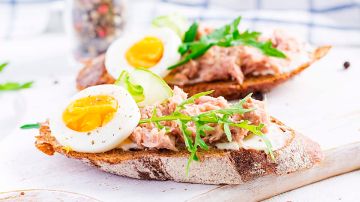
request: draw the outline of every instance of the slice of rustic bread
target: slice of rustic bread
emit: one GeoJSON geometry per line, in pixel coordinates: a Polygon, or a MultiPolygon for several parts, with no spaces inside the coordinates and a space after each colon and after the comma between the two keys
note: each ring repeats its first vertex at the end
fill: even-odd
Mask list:
{"type": "MultiPolygon", "coordinates": [[[[191,96],[192,95],[201,92],[212,90],[215,91],[210,95],[215,97],[222,96],[229,100],[237,99],[242,98],[252,92],[267,92],[278,85],[285,82],[290,79],[297,75],[307,68],[316,61],[320,59],[327,54],[331,47],[329,46],[325,46],[315,49],[311,58],[308,62],[301,65],[291,71],[275,75],[256,76],[246,77],[242,85],[235,81],[220,81],[199,83],[188,85],[178,86],[181,88],[191,96]]],[[[166,79],[165,77],[166,82],[171,85],[172,83],[170,74],[166,79]]]]}
{"type": "Polygon", "coordinates": [[[104,171],[118,175],[139,179],[156,180],[171,180],[179,182],[199,183],[208,184],[239,184],[267,175],[281,175],[312,167],[312,166],[322,160],[322,153],[319,145],[306,137],[285,126],[280,122],[272,118],[273,123],[290,132],[291,136],[284,147],[274,151],[275,161],[270,158],[264,151],[249,149],[241,149],[237,151],[211,149],[208,151],[199,151],[200,161],[191,163],[188,177],[185,171],[189,154],[186,150],[177,152],[162,150],[123,151],[119,149],[114,149],[108,152],[95,154],[70,151],[58,144],[54,137],[51,134],[50,127],[44,123],[40,129],[40,135],[36,137],[36,147],[43,152],[51,156],[56,152],[65,155],[70,158],[78,159],[88,164],[95,166],[104,171]]]}
{"type": "MultiPolygon", "coordinates": [[[[266,92],[295,76],[307,68],[313,63],[327,54],[331,47],[329,46],[322,46],[313,51],[311,59],[307,63],[303,64],[291,71],[275,75],[259,76],[255,77],[255,76],[246,77],[243,84],[240,84],[235,81],[219,81],[199,83],[190,85],[178,86],[191,95],[210,90],[214,90],[212,96],[217,97],[222,96],[229,100],[242,98],[251,92],[266,92]]],[[[79,73],[76,80],[78,89],[81,90],[90,86],[96,85],[113,83],[115,80],[106,70],[104,63],[104,56],[102,55],[87,63],[79,73]]],[[[168,84],[172,85],[172,80],[171,75],[164,79],[168,84]]]]}

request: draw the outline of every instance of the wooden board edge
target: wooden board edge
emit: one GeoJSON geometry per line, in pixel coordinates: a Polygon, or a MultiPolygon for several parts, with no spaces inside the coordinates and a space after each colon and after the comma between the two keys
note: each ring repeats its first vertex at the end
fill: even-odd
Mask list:
{"type": "Polygon", "coordinates": [[[360,142],[357,142],[327,150],[324,151],[324,160],[319,164],[310,169],[284,175],[280,176],[268,176],[260,178],[242,185],[230,185],[220,186],[197,196],[189,200],[193,202],[202,201],[237,201],[240,199],[243,201],[257,201],[264,200],[285,192],[289,191],[326,179],[360,169],[360,155],[356,155],[360,153],[360,142]]]}

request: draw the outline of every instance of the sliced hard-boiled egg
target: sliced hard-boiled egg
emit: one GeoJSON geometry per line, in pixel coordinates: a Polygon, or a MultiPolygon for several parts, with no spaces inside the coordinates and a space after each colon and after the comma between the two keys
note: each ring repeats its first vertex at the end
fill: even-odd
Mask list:
{"type": "Polygon", "coordinates": [[[149,70],[162,77],[165,77],[169,72],[168,67],[178,62],[181,56],[178,52],[178,48],[181,43],[181,39],[175,32],[168,28],[154,28],[146,33],[134,35],[125,35],[113,42],[106,52],[105,63],[106,68],[110,75],[111,75],[116,79],[124,69],[125,70],[130,72],[137,68],[144,68],[149,70]]]}
{"type": "Polygon", "coordinates": [[[87,88],[81,91],[71,98],[69,103],[64,107],[50,119],[50,125],[53,135],[60,144],[74,151],[81,152],[94,153],[105,152],[115,148],[122,142],[128,138],[133,130],[137,125],[140,119],[140,113],[137,105],[127,90],[120,86],[114,85],[100,85],[87,88]]]}

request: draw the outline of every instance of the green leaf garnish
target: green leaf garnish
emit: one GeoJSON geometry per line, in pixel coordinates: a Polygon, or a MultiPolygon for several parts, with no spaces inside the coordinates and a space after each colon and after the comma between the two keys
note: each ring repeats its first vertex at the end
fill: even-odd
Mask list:
{"type": "Polygon", "coordinates": [[[185,105],[189,104],[193,104],[195,101],[197,99],[203,96],[211,94],[213,91],[212,89],[211,91],[207,91],[195,94],[182,102],[182,103],[178,105],[176,110],[174,111],[177,111],[184,108],[185,105]]]}
{"type": "Polygon", "coordinates": [[[273,160],[275,160],[275,156],[274,155],[272,146],[270,141],[264,134],[262,135],[258,135],[264,142],[266,146],[266,153],[268,153],[272,159],[273,160]]]}
{"type": "Polygon", "coordinates": [[[176,121],[178,124],[184,140],[186,148],[190,153],[186,168],[186,172],[187,176],[192,161],[198,161],[197,151],[200,148],[208,151],[209,147],[202,138],[206,136],[206,132],[214,129],[215,128],[208,124],[223,124],[224,131],[229,142],[233,141],[230,127],[237,127],[245,129],[256,135],[260,136],[264,141],[267,147],[266,152],[274,159],[271,143],[261,131],[264,126],[263,124],[258,125],[252,125],[246,120],[239,122],[233,122],[229,117],[235,114],[243,114],[251,111],[255,109],[244,109],[243,104],[251,95],[246,96],[245,98],[239,101],[239,103],[235,104],[228,108],[208,111],[194,116],[190,116],[181,112],[186,106],[186,105],[195,103],[195,100],[211,93],[214,91],[208,91],[206,92],[198,93],[185,100],[177,106],[173,113],[165,116],[158,117],[156,114],[156,109],[154,109],[152,118],[146,119],[141,119],[138,124],[147,123],[155,123],[159,128],[163,127],[160,122],[165,121],[176,121]],[[191,122],[194,124],[196,129],[194,140],[187,124],[191,122]]]}
{"type": "Polygon", "coordinates": [[[196,22],[194,22],[185,33],[183,42],[186,43],[193,42],[195,40],[197,33],[198,27],[198,23],[196,22]]]}
{"type": "MultiPolygon", "coordinates": [[[[24,89],[30,88],[32,86],[33,82],[31,81],[32,82],[21,83],[15,82],[11,82],[1,83],[0,86],[0,91],[12,91],[24,89]]],[[[1,73],[4,69],[9,63],[7,62],[0,64],[0,71],[1,73]]]]}
{"type": "Polygon", "coordinates": [[[20,127],[22,129],[36,129],[40,128],[40,124],[38,123],[35,123],[31,124],[25,124],[20,127]]]}
{"type": "Polygon", "coordinates": [[[7,62],[0,64],[0,72],[4,71],[2,70],[9,64],[7,62]]]}
{"type": "Polygon", "coordinates": [[[117,85],[122,86],[128,90],[128,91],[137,103],[141,102],[145,100],[144,90],[142,86],[134,83],[131,78],[128,72],[124,70],[123,70],[120,75],[117,79],[114,84],[117,85]]]}
{"type": "Polygon", "coordinates": [[[197,31],[197,25],[191,26],[186,33],[189,33],[189,40],[180,45],[178,51],[183,56],[182,60],[171,66],[167,68],[171,70],[175,68],[201,56],[206,53],[207,50],[213,46],[227,47],[243,45],[246,46],[250,46],[258,48],[265,55],[273,57],[286,58],[285,54],[279,50],[273,47],[271,41],[263,42],[258,41],[258,37],[260,36],[260,32],[254,32],[246,31],[242,33],[239,32],[238,27],[240,23],[241,17],[238,17],[231,23],[214,30],[213,32],[207,35],[203,36],[197,41],[191,41],[190,39],[193,39],[194,33],[195,28],[197,31]]]}
{"type": "Polygon", "coordinates": [[[233,141],[232,140],[232,135],[230,130],[229,123],[224,123],[223,125],[224,131],[226,135],[229,142],[233,141]]]}
{"type": "Polygon", "coordinates": [[[14,82],[9,82],[1,84],[0,85],[0,91],[11,91],[25,89],[30,88],[32,86],[33,82],[20,83],[14,82]]]}

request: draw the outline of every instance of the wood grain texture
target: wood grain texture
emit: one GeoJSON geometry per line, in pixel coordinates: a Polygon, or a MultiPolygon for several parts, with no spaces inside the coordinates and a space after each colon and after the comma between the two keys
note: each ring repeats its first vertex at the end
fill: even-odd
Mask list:
{"type": "Polygon", "coordinates": [[[352,144],[324,151],[325,158],[321,163],[308,170],[288,174],[280,176],[266,176],[241,185],[232,185],[222,186],[210,191],[190,200],[194,202],[199,201],[240,201],[260,201],[274,196],[278,194],[292,190],[312,183],[345,173],[360,169],[360,155],[354,155],[360,153],[360,141],[352,144]]]}

